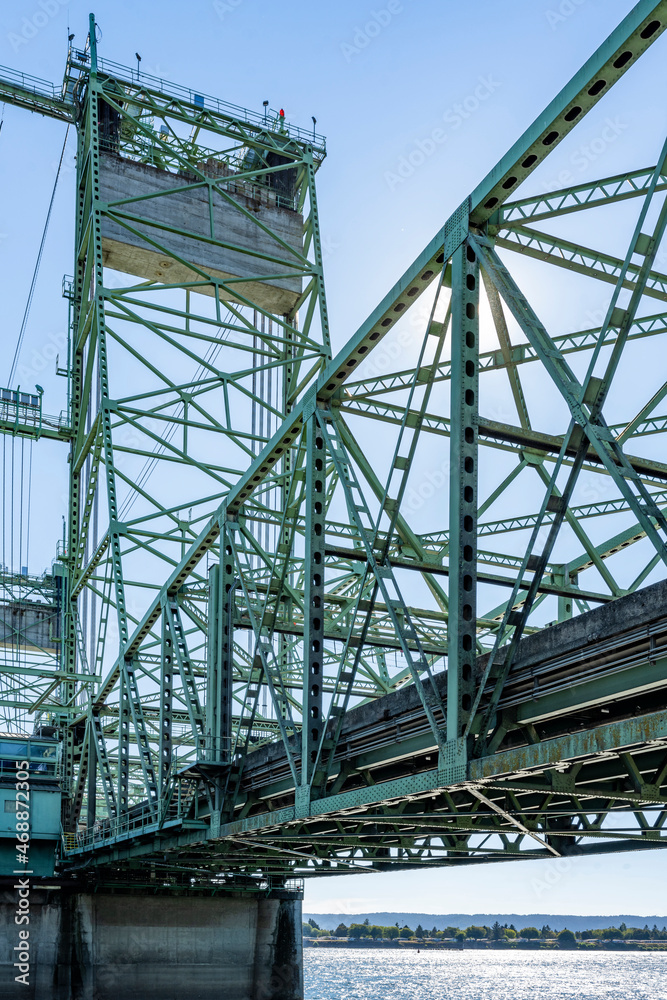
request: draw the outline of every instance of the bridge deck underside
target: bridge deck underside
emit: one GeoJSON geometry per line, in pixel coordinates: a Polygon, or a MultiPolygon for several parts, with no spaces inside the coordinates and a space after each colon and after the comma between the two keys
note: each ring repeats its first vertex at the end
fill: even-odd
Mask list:
{"type": "MultiPolygon", "coordinates": [[[[445,773],[414,687],[410,686],[348,712],[337,751],[338,767],[326,795],[310,804],[310,816],[299,819],[293,785],[282,744],[268,745],[251,753],[244,775],[242,805],[232,823],[215,823],[202,797],[197,817],[154,825],[136,825],[68,852],[68,864],[112,866],[158,858],[159,863],[199,870],[256,869],[305,875],[340,874],[361,870],[444,865],[664,847],[667,812],[667,582],[660,583],[523,640],[504,697],[517,722],[501,752],[470,761],[459,781],[445,773]]],[[[447,674],[436,675],[436,684],[444,690],[447,674]]]]}

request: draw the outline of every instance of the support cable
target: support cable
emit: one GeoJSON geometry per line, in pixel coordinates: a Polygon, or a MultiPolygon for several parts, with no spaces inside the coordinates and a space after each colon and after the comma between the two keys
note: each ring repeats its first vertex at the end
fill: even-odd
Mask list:
{"type": "Polygon", "coordinates": [[[2,571],[4,574],[7,570],[6,559],[6,501],[7,497],[6,478],[6,435],[3,434],[3,451],[2,482],[3,503],[2,512],[2,571]]]}
{"type": "Polygon", "coordinates": [[[11,389],[24,338],[35,289],[37,277],[41,263],[44,247],[51,216],[69,132],[70,125],[68,124],[61,152],[57,170],[38,253],[20,329],[9,375],[6,386],[11,389]]]}
{"type": "MultiPolygon", "coordinates": [[[[19,490],[19,563],[18,567],[20,576],[22,575],[23,565],[23,532],[24,498],[24,460],[25,438],[21,437],[21,466],[19,490]]],[[[19,586],[19,595],[22,589],[19,586]]]]}
{"type": "Polygon", "coordinates": [[[33,440],[30,438],[29,449],[28,489],[27,512],[26,554],[26,563],[29,572],[30,563],[29,558],[30,533],[31,511],[31,496],[32,474],[33,440]]]}
{"type": "Polygon", "coordinates": [[[11,498],[10,521],[10,562],[11,560],[10,572],[13,573],[15,568],[14,557],[14,509],[15,487],[15,436],[12,436],[11,451],[11,498]]]}

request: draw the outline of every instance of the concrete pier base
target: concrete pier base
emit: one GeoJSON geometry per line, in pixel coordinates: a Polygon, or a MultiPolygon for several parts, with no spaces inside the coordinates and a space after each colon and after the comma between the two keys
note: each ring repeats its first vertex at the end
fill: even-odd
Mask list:
{"type": "Polygon", "coordinates": [[[301,900],[293,898],[269,898],[254,896],[175,896],[132,891],[94,892],[31,888],[29,924],[16,925],[17,893],[9,889],[1,892],[2,946],[0,957],[0,1000],[22,997],[26,1000],[236,1000],[299,1000],[302,996],[301,900]],[[21,929],[29,931],[29,961],[28,986],[14,980],[22,971],[13,964],[19,957],[14,948],[26,941],[18,936],[21,929]]]}

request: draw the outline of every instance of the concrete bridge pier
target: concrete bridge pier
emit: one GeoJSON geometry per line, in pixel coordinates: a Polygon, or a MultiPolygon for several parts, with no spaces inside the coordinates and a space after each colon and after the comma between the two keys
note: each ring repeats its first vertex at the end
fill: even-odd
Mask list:
{"type": "Polygon", "coordinates": [[[30,888],[29,924],[15,922],[19,892],[11,886],[0,893],[0,914],[2,922],[2,951],[0,957],[0,1000],[119,1000],[260,1000],[299,1000],[303,997],[301,927],[301,900],[291,893],[274,890],[269,895],[172,893],[160,888],[83,891],[62,886],[57,888],[30,888]],[[29,968],[23,981],[16,981],[26,963],[29,968]],[[29,938],[18,933],[28,930],[29,938]]]}

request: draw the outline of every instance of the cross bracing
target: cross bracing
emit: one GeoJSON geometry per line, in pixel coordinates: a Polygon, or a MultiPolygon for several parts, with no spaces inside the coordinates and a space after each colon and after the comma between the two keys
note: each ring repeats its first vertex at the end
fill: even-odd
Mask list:
{"type": "Polygon", "coordinates": [[[608,651],[594,653],[575,684],[551,676],[548,662],[516,674],[526,645],[585,612],[635,614],[614,603],[664,576],[667,466],[660,460],[667,378],[656,361],[666,328],[660,250],[665,220],[665,148],[656,136],[654,165],[536,196],[530,177],[652,45],[661,49],[667,3],[641,2],[456,211],[344,347],[331,357],[314,175],[325,154],[323,138],[98,59],[95,42],[69,55],[63,91],[7,73],[0,85],[6,100],[76,125],[78,137],[76,271],[71,288],[70,407],[67,421],[3,419],[5,433],[69,441],[71,477],[61,656],[37,668],[29,696],[7,704],[55,722],[65,736],[66,832],[85,822],[84,843],[67,851],[66,862],[119,867],[161,851],[177,866],[307,874],[659,846],[664,822],[664,726],[659,627],[651,625],[653,647],[615,619],[608,651]],[[557,303],[568,295],[607,297],[601,319],[562,330],[557,303]],[[619,206],[634,213],[623,252],[604,246],[604,222],[619,206]],[[345,735],[356,713],[377,711],[374,730],[358,746],[345,735]],[[411,706],[392,731],[384,715],[403,696],[411,706]],[[620,389],[626,371],[650,375],[620,389]],[[586,245],[575,222],[586,218],[586,245]]]}

